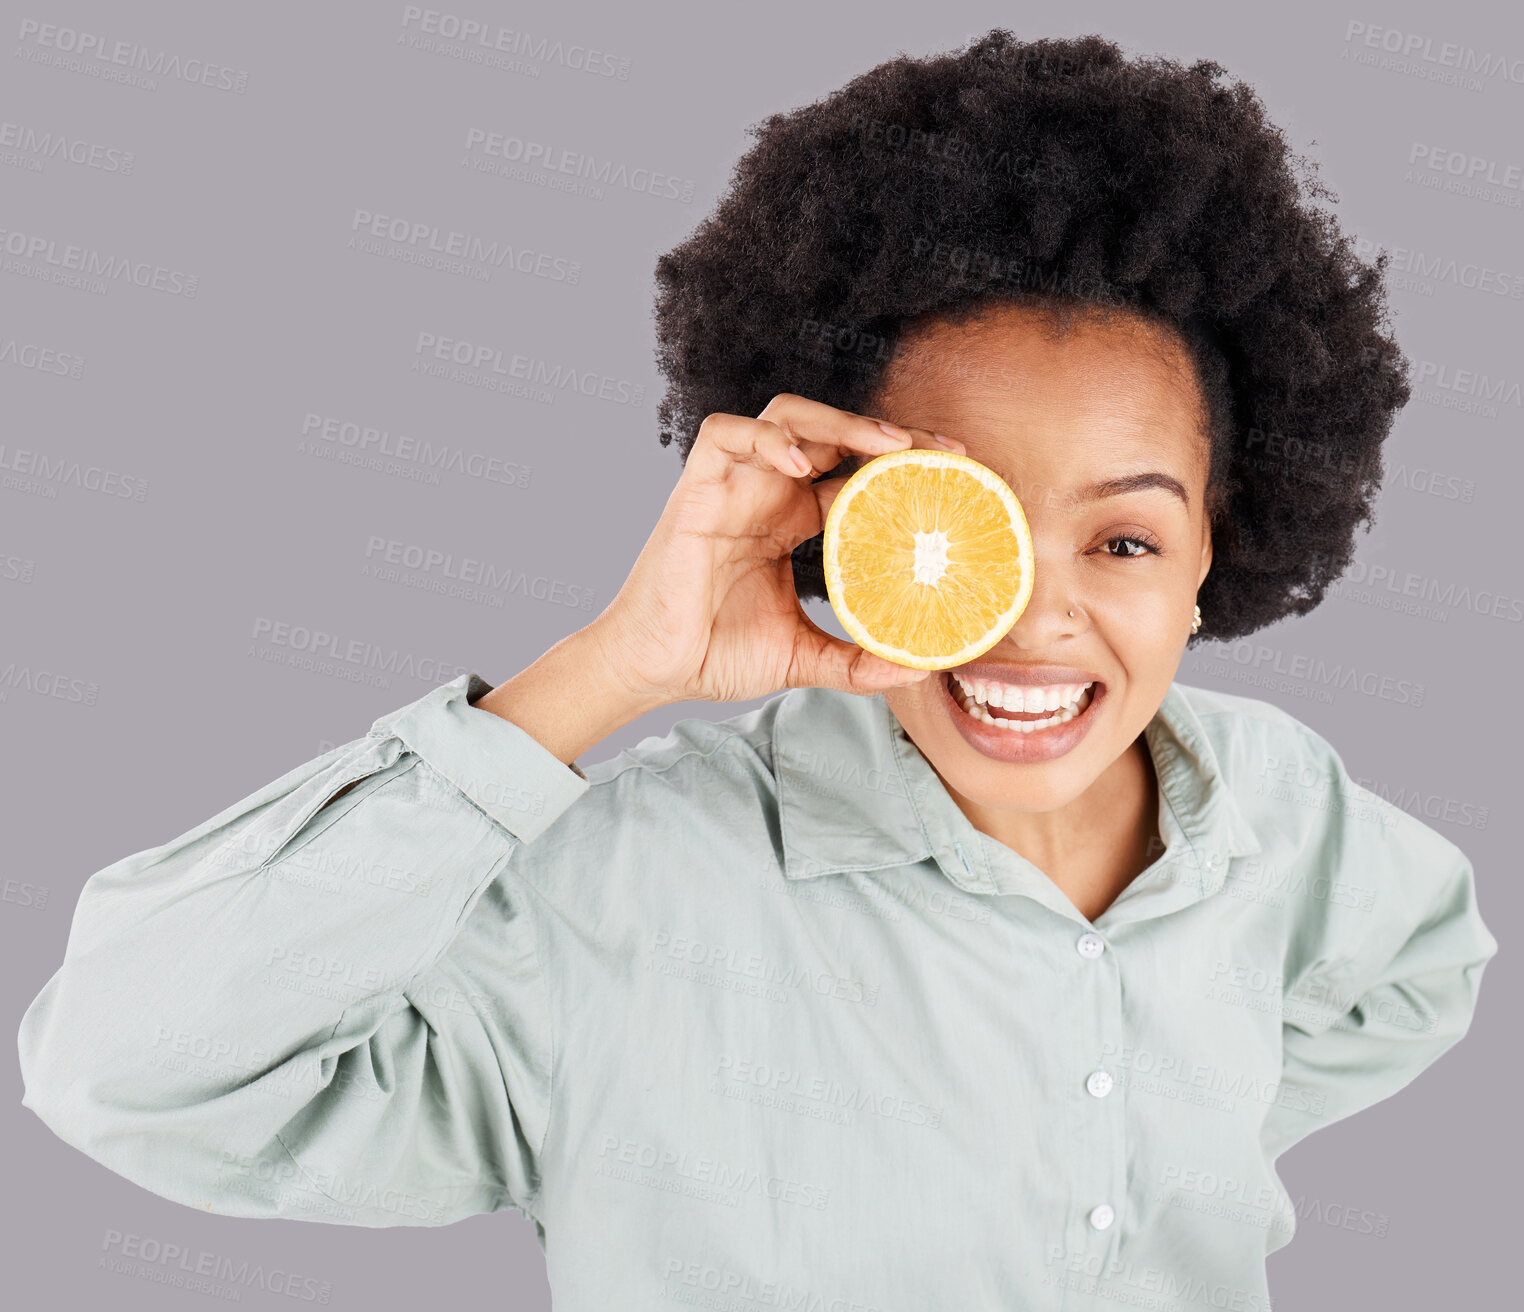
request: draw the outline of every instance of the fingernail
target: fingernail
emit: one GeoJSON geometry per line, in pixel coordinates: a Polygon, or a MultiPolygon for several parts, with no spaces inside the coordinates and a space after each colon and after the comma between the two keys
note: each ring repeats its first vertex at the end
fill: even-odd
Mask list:
{"type": "Polygon", "coordinates": [[[894,425],[878,420],[878,426],[891,437],[903,441],[913,441],[912,435],[905,430],[894,425]]]}
{"type": "Polygon", "coordinates": [[[958,445],[942,434],[933,434],[934,441],[946,449],[952,450],[956,450],[958,445]]]}

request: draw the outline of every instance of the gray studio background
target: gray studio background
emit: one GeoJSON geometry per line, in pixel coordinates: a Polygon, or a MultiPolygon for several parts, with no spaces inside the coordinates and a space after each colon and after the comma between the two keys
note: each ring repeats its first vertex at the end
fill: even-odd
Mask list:
{"type": "MultiPolygon", "coordinates": [[[[0,735],[4,750],[4,1033],[60,963],[80,886],[99,868],[172,837],[468,668],[500,683],[607,605],[658,517],[680,462],[656,441],[652,264],[709,212],[756,120],[820,97],[885,57],[950,49],[1000,23],[1025,38],[1097,31],[1137,53],[1216,59],[1256,88],[1295,149],[1318,161],[1346,229],[1394,254],[1392,306],[1417,389],[1391,440],[1377,521],[1347,579],[1314,615],[1185,659],[1179,680],[1270,700],[1330,737],[1360,782],[1430,822],[1473,858],[1484,917],[1501,942],[1470,1037],[1396,1097],[1307,1139],[1278,1163],[1300,1217],[1297,1238],[1269,1260],[1271,1287],[1281,1308],[1485,1306],[1513,1299],[1517,1168],[1518,683],[1524,611],[1519,530],[1524,22],[1495,5],[1034,3],[651,5],[448,2],[440,14],[524,33],[546,54],[463,60],[403,4],[7,4],[0,15],[0,735]],[[637,182],[580,192],[506,159],[526,143],[613,160],[637,182]],[[509,259],[442,270],[422,258],[451,233],[513,248],[509,259]],[[138,279],[69,281],[69,246],[129,261],[138,279]],[[530,360],[596,377],[591,396],[516,384],[530,360]],[[484,348],[514,386],[494,391],[450,372],[449,355],[484,348]],[[70,49],[81,34],[163,58],[158,75],[70,49]],[[465,594],[453,587],[469,559],[508,582],[465,594]],[[460,469],[431,469],[411,443],[459,452],[460,469]]],[[[63,1144],[26,1108],[12,1056],[0,1115],[8,1304],[160,1309],[225,1301],[159,1284],[152,1262],[120,1262],[129,1236],[320,1281],[333,1308],[551,1305],[531,1223],[511,1211],[447,1227],[380,1230],[221,1218],[158,1199],[63,1144]]],[[[724,718],[747,707],[686,703],[639,719],[589,755],[600,760],[686,716],[724,718]]],[[[249,1285],[237,1301],[271,1309],[289,1300],[249,1285]]]]}

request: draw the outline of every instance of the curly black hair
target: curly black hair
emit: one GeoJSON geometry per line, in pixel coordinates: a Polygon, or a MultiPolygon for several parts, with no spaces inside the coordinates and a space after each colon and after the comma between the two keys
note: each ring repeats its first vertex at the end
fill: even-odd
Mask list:
{"type": "MultiPolygon", "coordinates": [[[[1211,449],[1206,508],[1213,531],[1214,563],[1199,593],[1204,625],[1194,641],[1234,639],[1315,606],[1352,560],[1356,525],[1371,523],[1383,473],[1381,445],[1409,395],[1408,362],[1387,330],[1384,249],[1367,265],[1312,196],[1337,201],[1286,143],[1254,92],[1214,62],[1127,57],[1100,35],[1023,42],[999,27],[950,54],[887,60],[816,103],[763,119],[714,212],[656,264],[657,362],[669,384],[657,411],[663,447],[677,439],[684,461],[708,413],[758,414],[777,393],[794,392],[846,410],[871,414],[888,366],[918,318],[960,319],[988,304],[1018,302],[1104,315],[1129,312],[1168,326],[1190,350],[1207,415],[1211,449]]],[[[792,553],[799,598],[826,597],[818,534],[792,553]]],[[[860,464],[854,456],[824,477],[847,475],[860,464]]]]}

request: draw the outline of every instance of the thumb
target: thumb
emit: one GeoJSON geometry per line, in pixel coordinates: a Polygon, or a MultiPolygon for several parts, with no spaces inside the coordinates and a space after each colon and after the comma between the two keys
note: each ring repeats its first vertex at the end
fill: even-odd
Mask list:
{"type": "Polygon", "coordinates": [[[903,666],[879,657],[852,644],[842,644],[856,654],[848,659],[850,685],[847,690],[871,695],[888,689],[915,686],[927,680],[933,672],[912,667],[903,666]]]}
{"type": "Polygon", "coordinates": [[[819,628],[801,609],[800,616],[803,627],[796,645],[795,678],[791,679],[791,686],[817,686],[868,696],[893,688],[916,685],[933,672],[900,665],[882,658],[851,642],[839,639],[819,628]]]}

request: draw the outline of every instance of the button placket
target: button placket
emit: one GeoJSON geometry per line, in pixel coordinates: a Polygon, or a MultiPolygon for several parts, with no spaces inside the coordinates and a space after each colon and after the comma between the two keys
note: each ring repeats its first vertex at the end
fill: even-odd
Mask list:
{"type": "MultiPolygon", "coordinates": [[[[1098,961],[1108,948],[1105,939],[1093,931],[1087,931],[1075,941],[1075,948],[1079,955],[1088,961],[1098,961]]],[[[1107,1098],[1116,1083],[1111,1073],[1104,1069],[1097,1068],[1087,1075],[1085,1084],[1088,1094],[1097,1099],[1107,1098]]],[[[1114,1207],[1110,1203],[1101,1202],[1092,1207],[1087,1214],[1087,1221],[1092,1231],[1101,1232],[1108,1230],[1114,1223],[1116,1215],[1114,1207]]],[[[1121,1115],[1121,1107],[1111,1114],[1121,1115]]],[[[1112,981],[1114,992],[1116,983],[1114,977],[1112,981]]],[[[1097,1110],[1097,1115],[1105,1114],[1097,1110]]]]}

